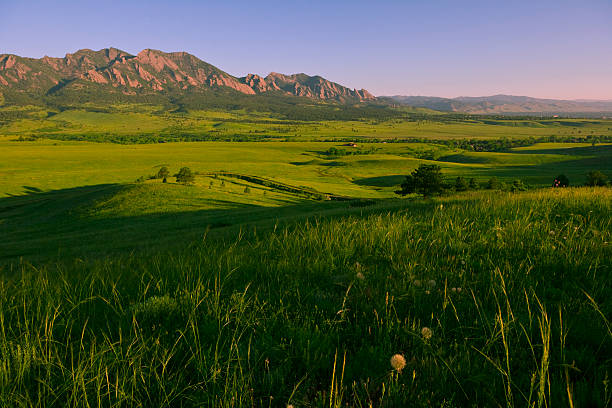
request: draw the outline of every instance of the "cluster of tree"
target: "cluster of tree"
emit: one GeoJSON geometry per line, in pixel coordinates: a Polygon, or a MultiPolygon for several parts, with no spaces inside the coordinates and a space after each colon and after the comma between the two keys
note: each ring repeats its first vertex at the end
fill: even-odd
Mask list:
{"type": "MultiPolygon", "coordinates": [[[[182,167],[179,172],[173,175],[178,183],[187,185],[193,183],[195,179],[195,173],[188,167],[182,167]]],[[[167,166],[162,166],[155,175],[149,176],[149,179],[161,179],[163,183],[167,183],[167,179],[170,175],[170,172],[167,166]]],[[[144,181],[143,176],[136,181],[144,181]]]]}
{"type": "Polygon", "coordinates": [[[350,149],[343,149],[335,147],[331,147],[322,153],[323,155],[335,157],[341,156],[358,155],[363,155],[374,154],[381,149],[380,148],[372,147],[365,149],[360,149],[354,147],[350,149]]]}
{"type": "Polygon", "coordinates": [[[590,171],[587,175],[586,185],[589,186],[595,187],[596,186],[605,186],[609,184],[607,176],[600,171],[590,171]]]}
{"type": "MultiPolygon", "coordinates": [[[[460,192],[464,191],[481,189],[482,186],[473,178],[468,180],[461,176],[457,177],[453,180],[447,180],[443,177],[440,165],[422,164],[410,174],[401,185],[401,189],[394,192],[402,196],[415,193],[424,195],[426,197],[437,195],[450,191],[456,191],[460,192]]],[[[519,179],[515,180],[508,186],[493,176],[485,183],[484,188],[492,190],[508,190],[514,192],[527,190],[526,185],[519,179]]]]}
{"type": "MultiPolygon", "coordinates": [[[[609,184],[608,178],[602,171],[594,170],[587,173],[585,185],[593,187],[604,186],[610,185],[609,184]]],[[[552,187],[557,188],[568,187],[570,184],[568,177],[564,174],[560,174],[553,179],[552,187]]]]}
{"type": "MultiPolygon", "coordinates": [[[[434,195],[438,195],[448,191],[460,191],[476,190],[482,187],[472,178],[468,180],[461,176],[455,178],[454,181],[445,179],[442,174],[440,165],[422,164],[409,175],[395,193],[402,196],[415,193],[424,195],[426,197],[434,195]]],[[[527,190],[527,187],[522,180],[516,179],[508,185],[501,181],[496,177],[491,177],[484,186],[485,189],[494,190],[502,190],[514,192],[523,191],[527,190]]],[[[586,186],[607,186],[609,183],[607,176],[600,171],[590,171],[587,175],[586,186]]],[[[569,186],[569,179],[564,174],[560,174],[553,180],[553,187],[565,187],[569,186]]]]}

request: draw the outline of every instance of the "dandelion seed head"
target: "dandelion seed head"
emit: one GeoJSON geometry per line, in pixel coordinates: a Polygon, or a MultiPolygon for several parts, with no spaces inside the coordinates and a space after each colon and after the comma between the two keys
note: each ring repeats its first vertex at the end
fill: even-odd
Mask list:
{"type": "Polygon", "coordinates": [[[435,287],[436,285],[436,281],[434,280],[429,280],[428,282],[428,286],[431,288],[435,287]]]}
{"type": "Polygon", "coordinates": [[[399,372],[406,366],[406,361],[402,354],[396,354],[391,357],[390,362],[391,366],[396,370],[399,372]]]}
{"type": "Polygon", "coordinates": [[[421,282],[420,280],[416,280],[413,282],[414,286],[419,287],[421,286],[421,282]]]}
{"type": "Polygon", "coordinates": [[[421,331],[422,336],[427,340],[431,339],[433,335],[433,331],[429,328],[427,327],[423,327],[421,331]]]}
{"type": "Polygon", "coordinates": [[[359,272],[356,274],[356,278],[363,281],[365,278],[364,274],[361,272],[359,272]]]}

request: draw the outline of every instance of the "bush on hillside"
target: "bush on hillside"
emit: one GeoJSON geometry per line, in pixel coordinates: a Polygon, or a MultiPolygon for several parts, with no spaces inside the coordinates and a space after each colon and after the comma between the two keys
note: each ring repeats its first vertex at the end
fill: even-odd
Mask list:
{"type": "Polygon", "coordinates": [[[586,185],[589,186],[606,186],[608,182],[607,177],[607,176],[600,171],[592,171],[587,174],[587,178],[586,185]]]}
{"type": "Polygon", "coordinates": [[[486,185],[486,188],[490,190],[498,190],[502,189],[503,185],[502,184],[497,178],[498,177],[493,177],[489,179],[486,185]]]}
{"type": "Polygon", "coordinates": [[[178,183],[186,184],[190,184],[194,182],[195,178],[195,177],[192,171],[187,167],[182,167],[179,171],[175,176],[178,183]]]}
{"type": "Polygon", "coordinates": [[[515,180],[514,180],[512,185],[510,186],[510,190],[513,192],[526,191],[527,189],[525,185],[522,180],[518,179],[517,179],[515,180]]]}
{"type": "Polygon", "coordinates": [[[156,178],[161,179],[165,179],[171,174],[166,166],[162,166],[157,173],[156,178]]]}
{"type": "Polygon", "coordinates": [[[553,187],[568,187],[569,185],[569,179],[563,174],[561,174],[556,177],[555,178],[553,182],[553,187]]]}
{"type": "Polygon", "coordinates": [[[467,191],[470,187],[468,183],[464,177],[460,176],[456,178],[454,186],[456,192],[457,191],[467,191]]]}

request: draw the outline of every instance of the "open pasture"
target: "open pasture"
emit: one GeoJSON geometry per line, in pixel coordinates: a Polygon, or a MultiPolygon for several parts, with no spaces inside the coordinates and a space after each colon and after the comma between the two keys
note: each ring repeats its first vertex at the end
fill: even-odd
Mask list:
{"type": "MultiPolygon", "coordinates": [[[[169,111],[162,106],[129,104],[106,107],[80,107],[60,111],[51,108],[29,107],[10,107],[0,109],[0,134],[27,137],[52,137],[58,139],[70,139],[137,143],[164,140],[186,141],[193,140],[230,140],[234,139],[311,141],[333,139],[379,139],[384,140],[418,138],[443,140],[448,139],[522,139],[532,137],[587,137],[612,135],[612,119],[541,119],[537,118],[519,119],[510,118],[494,120],[484,117],[441,114],[430,111],[422,113],[402,110],[388,111],[398,118],[355,117],[344,120],[315,120],[305,117],[298,120],[290,118],[283,114],[241,110],[209,110],[169,111]]],[[[325,108],[333,111],[333,107],[325,108]]]]}
{"type": "Polygon", "coordinates": [[[127,183],[155,174],[161,166],[168,166],[173,173],[184,165],[201,174],[225,171],[270,178],[293,185],[310,187],[323,192],[362,198],[390,198],[402,178],[421,163],[434,163],[442,166],[444,173],[450,177],[462,176],[484,182],[493,175],[507,181],[519,178],[534,186],[547,186],[558,173],[566,173],[573,185],[583,184],[587,172],[596,169],[605,172],[612,172],[612,145],[603,144],[574,147],[570,144],[538,144],[538,151],[521,148],[502,153],[465,151],[435,144],[415,143],[363,143],[354,148],[331,142],[198,142],[127,145],[47,140],[17,142],[7,137],[0,139],[3,159],[0,163],[0,194],[9,195],[113,183],[127,183]],[[336,156],[327,154],[332,147],[348,153],[364,153],[336,156]]]}

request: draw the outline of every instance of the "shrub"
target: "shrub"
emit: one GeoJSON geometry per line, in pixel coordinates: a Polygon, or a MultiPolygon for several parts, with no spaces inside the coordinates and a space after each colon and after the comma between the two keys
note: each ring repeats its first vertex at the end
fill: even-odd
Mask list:
{"type": "Polygon", "coordinates": [[[495,177],[493,177],[489,179],[487,183],[486,188],[492,190],[498,190],[503,188],[502,183],[495,177]]]}
{"type": "Polygon", "coordinates": [[[456,191],[465,191],[469,189],[469,187],[468,183],[465,179],[465,178],[460,176],[456,178],[455,182],[454,187],[456,191]]]}
{"type": "Polygon", "coordinates": [[[182,167],[179,171],[175,176],[178,183],[186,184],[190,184],[194,182],[195,178],[195,177],[190,168],[186,167],[182,167]]]}
{"type": "Polygon", "coordinates": [[[157,173],[157,174],[156,178],[161,179],[165,179],[171,174],[166,166],[162,166],[164,167],[161,167],[157,173]]]}
{"type": "Polygon", "coordinates": [[[607,178],[605,174],[604,174],[600,171],[592,171],[587,174],[587,178],[586,185],[589,186],[606,186],[607,184],[607,178]]]}
{"type": "Polygon", "coordinates": [[[553,187],[568,187],[569,185],[569,179],[563,174],[561,174],[556,177],[555,178],[553,182],[553,187]]]}
{"type": "Polygon", "coordinates": [[[469,181],[469,188],[473,190],[475,190],[479,189],[479,185],[478,184],[474,178],[471,178],[469,181]]]}
{"type": "Polygon", "coordinates": [[[514,180],[512,186],[511,184],[510,190],[513,192],[524,191],[528,190],[522,181],[522,180],[521,180],[518,179],[514,180]]]}

